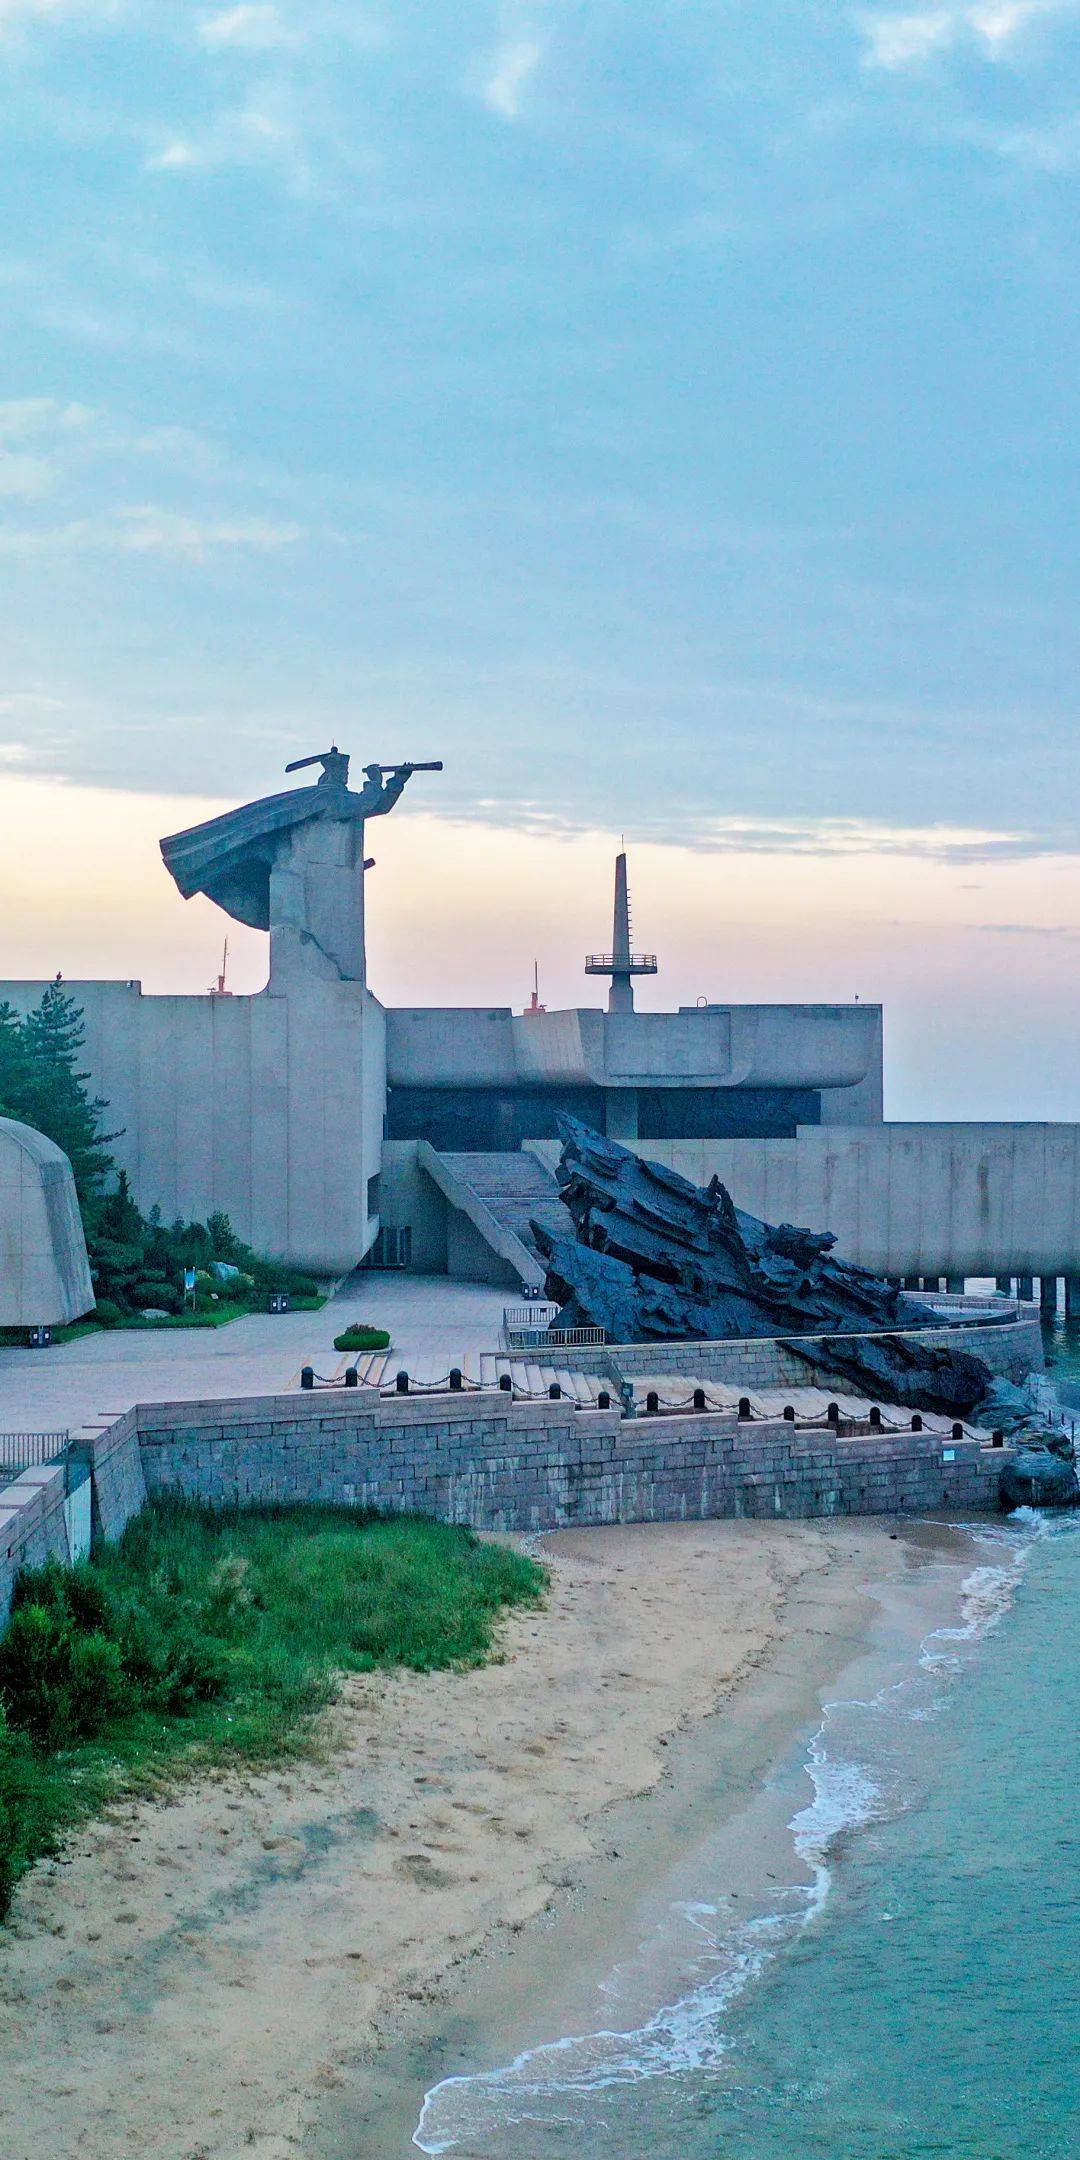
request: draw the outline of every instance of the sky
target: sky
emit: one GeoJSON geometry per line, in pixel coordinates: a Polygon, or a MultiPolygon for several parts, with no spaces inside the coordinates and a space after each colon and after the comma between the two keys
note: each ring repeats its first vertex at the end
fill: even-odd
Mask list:
{"type": "MultiPolygon", "coordinates": [[[[587,1001],[580,956],[608,937],[612,849],[627,836],[638,934],[663,965],[641,1002],[761,997],[884,1001],[889,1115],[1080,1115],[1076,387],[1080,169],[1080,0],[917,0],[850,6],[807,0],[256,1],[176,8],[151,0],[0,0],[0,974],[138,975],[148,990],[202,989],[217,972],[225,921],[204,903],[181,904],[157,859],[158,835],[281,784],[286,760],[339,740],[358,760],[443,757],[378,828],[369,912],[372,986],[390,1002],[525,1002],[535,956],[549,1004],[587,1001]]],[[[233,932],[234,987],[265,980],[265,941],[233,932]]]]}

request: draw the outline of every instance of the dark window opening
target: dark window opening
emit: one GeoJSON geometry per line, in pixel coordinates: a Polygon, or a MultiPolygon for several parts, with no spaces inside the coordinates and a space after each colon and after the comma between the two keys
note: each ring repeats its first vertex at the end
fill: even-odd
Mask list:
{"type": "Polygon", "coordinates": [[[638,1095],[638,1139],[693,1139],[735,1137],[794,1137],[798,1125],[818,1125],[821,1121],[821,1093],[807,1088],[734,1088],[642,1089],[638,1095]]]}

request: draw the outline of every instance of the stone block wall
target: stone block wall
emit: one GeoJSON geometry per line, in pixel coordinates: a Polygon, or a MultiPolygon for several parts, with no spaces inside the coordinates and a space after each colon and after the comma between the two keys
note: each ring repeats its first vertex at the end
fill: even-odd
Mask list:
{"type": "Polygon", "coordinates": [[[26,1469],[0,1491],[0,1622],[7,1618],[16,1577],[22,1568],[42,1565],[50,1556],[67,1565],[71,1558],[65,1514],[66,1478],[63,1465],[51,1465],[26,1469]]]}
{"type": "MultiPolygon", "coordinates": [[[[548,1354],[549,1360],[572,1370],[602,1375],[616,1383],[621,1375],[627,1379],[665,1373],[712,1380],[749,1389],[822,1384],[850,1391],[850,1383],[836,1379],[828,1360],[835,1338],[827,1336],[740,1338],[702,1342],[667,1342],[569,1347],[548,1354]],[[799,1345],[799,1355],[789,1346],[799,1345]]],[[[1041,1371],[1045,1363],[1038,1311],[1030,1306],[1015,1320],[998,1324],[928,1328],[909,1332],[893,1331],[885,1340],[909,1339],[929,1347],[948,1347],[978,1356],[992,1372],[1019,1381],[1032,1370],[1041,1371]]],[[[877,1339],[869,1334],[844,1338],[855,1343],[877,1339]]]]}
{"type": "Polygon", "coordinates": [[[480,1530],[541,1531],[574,1525],[752,1516],[799,1519],[845,1514],[995,1508],[1003,1451],[925,1433],[873,1434],[842,1440],[820,1429],[800,1429],[783,1420],[740,1424],[732,1412],[627,1419],[618,1411],[581,1411],[565,1400],[522,1404],[494,1391],[474,1395],[400,1398],[295,1395],[242,1402],[143,1406],[137,1416],[147,1491],[183,1493],[219,1507],[272,1502],[311,1502],[427,1513],[480,1530]]]}
{"type": "Polygon", "coordinates": [[[95,1433],[86,1443],[91,1462],[93,1489],[93,1525],[95,1537],[114,1539],[119,1536],[128,1521],[146,1504],[147,1490],[139,1441],[139,1411],[134,1407],[102,1432],[95,1433]]]}

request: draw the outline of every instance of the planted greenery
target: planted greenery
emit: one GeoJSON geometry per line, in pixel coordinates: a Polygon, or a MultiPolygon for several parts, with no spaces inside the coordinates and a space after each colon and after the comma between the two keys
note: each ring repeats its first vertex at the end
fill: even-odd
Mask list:
{"type": "Polygon", "coordinates": [[[353,1322],[334,1338],[334,1347],[341,1352],[374,1352],[387,1349],[390,1344],[390,1336],[386,1330],[367,1323],[353,1322]]]}
{"type": "Polygon", "coordinates": [[[119,1542],[69,1572],[53,1564],[20,1575],[8,1630],[0,1643],[0,1913],[6,1911],[17,1877],[70,1827],[120,1792],[146,1790],[179,1771],[217,1763],[265,1763],[319,1744],[319,1713],[333,1697],[339,1674],[399,1666],[418,1671],[474,1666],[490,1655],[499,1615],[510,1605],[539,1599],[544,1570],[517,1552],[479,1540],[463,1529],[415,1517],[382,1518],[326,1508],[265,1508],[219,1515],[188,1504],[156,1502],[130,1524],[119,1542]]]}

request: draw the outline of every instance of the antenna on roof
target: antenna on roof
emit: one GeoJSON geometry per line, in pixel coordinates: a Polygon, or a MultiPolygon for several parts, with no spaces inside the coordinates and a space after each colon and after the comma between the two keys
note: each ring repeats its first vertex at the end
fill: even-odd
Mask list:
{"type": "Polygon", "coordinates": [[[634,1008],[633,981],[634,976],[657,974],[658,966],[656,954],[634,953],[631,948],[631,919],[627,875],[627,857],[624,849],[616,856],[612,948],[611,953],[594,953],[586,956],[585,972],[590,975],[608,976],[611,980],[608,1003],[608,1012],[632,1012],[634,1008]]]}
{"type": "Polygon", "coordinates": [[[546,1013],[546,1006],[539,1001],[538,963],[534,958],[534,983],[530,1002],[524,1010],[524,1016],[531,1016],[546,1013]]]}
{"type": "Polygon", "coordinates": [[[228,938],[226,937],[224,944],[221,969],[210,991],[211,996],[227,996],[233,994],[226,988],[226,982],[228,951],[228,938]]]}

